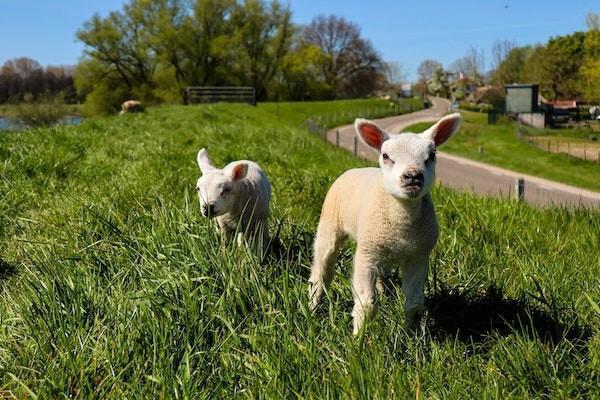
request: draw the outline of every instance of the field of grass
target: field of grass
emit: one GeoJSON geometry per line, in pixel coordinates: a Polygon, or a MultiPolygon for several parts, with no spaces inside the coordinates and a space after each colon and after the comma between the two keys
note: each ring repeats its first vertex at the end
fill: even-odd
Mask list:
{"type": "MultiPolygon", "coordinates": [[[[309,134],[301,125],[305,117],[323,111],[324,104],[291,104],[176,106],[152,108],[143,114],[90,119],[79,125],[0,134],[0,397],[6,398],[392,398],[596,398],[600,396],[600,237],[600,211],[539,210],[520,203],[478,198],[437,187],[433,192],[442,231],[426,289],[428,316],[418,334],[404,331],[401,293],[397,286],[379,300],[379,310],[363,337],[352,338],[350,272],[352,245],[344,246],[338,264],[338,274],[323,308],[313,316],[307,309],[307,280],[311,245],[323,197],[335,177],[348,168],[369,165],[309,134]],[[199,173],[195,160],[198,149],[207,145],[217,166],[241,157],[255,160],[265,168],[274,189],[271,226],[277,237],[276,249],[263,264],[243,247],[221,246],[212,223],[201,217],[193,188],[199,173]]],[[[328,103],[339,112],[353,103],[328,103]]]]}
{"type": "Polygon", "coordinates": [[[556,137],[561,137],[566,140],[570,139],[577,140],[575,139],[590,141],[590,137],[597,137],[600,141],[600,121],[586,121],[579,124],[574,124],[574,126],[569,128],[552,128],[540,129],[524,126],[521,128],[524,133],[530,135],[556,137]]]}
{"type": "MultiPolygon", "coordinates": [[[[460,111],[464,119],[458,134],[444,146],[443,151],[475,160],[520,172],[600,192],[600,169],[595,161],[587,161],[564,154],[550,153],[529,144],[522,140],[517,140],[514,123],[501,118],[497,125],[487,125],[487,114],[464,111],[460,111]],[[480,146],[483,151],[479,152],[480,146]]],[[[420,131],[429,127],[429,122],[408,127],[406,131],[420,131]]],[[[530,133],[536,130],[527,128],[530,133]]]]}

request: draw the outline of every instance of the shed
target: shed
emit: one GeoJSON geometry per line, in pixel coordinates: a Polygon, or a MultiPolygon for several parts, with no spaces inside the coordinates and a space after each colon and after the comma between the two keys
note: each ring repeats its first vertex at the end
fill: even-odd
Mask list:
{"type": "Polygon", "coordinates": [[[505,85],[506,101],[506,114],[532,113],[538,111],[538,101],[539,85],[535,84],[512,84],[508,85],[505,85]]]}

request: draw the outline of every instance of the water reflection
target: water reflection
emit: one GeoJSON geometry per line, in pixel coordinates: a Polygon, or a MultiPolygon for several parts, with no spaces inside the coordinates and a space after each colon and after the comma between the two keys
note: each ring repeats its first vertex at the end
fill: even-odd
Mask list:
{"type": "MultiPolygon", "coordinates": [[[[27,128],[27,126],[17,119],[6,118],[4,117],[0,117],[0,131],[5,130],[19,130],[27,128]]],[[[55,125],[76,125],[80,124],[83,120],[83,118],[79,116],[68,116],[60,119],[55,125]]]]}

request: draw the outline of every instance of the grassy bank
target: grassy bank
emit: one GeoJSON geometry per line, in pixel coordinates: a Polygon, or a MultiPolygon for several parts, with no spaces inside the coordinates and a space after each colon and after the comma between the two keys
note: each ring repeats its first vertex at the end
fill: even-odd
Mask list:
{"type": "MultiPolygon", "coordinates": [[[[595,161],[587,161],[564,154],[549,153],[517,139],[514,124],[506,120],[500,120],[497,125],[487,125],[487,114],[464,111],[460,111],[464,119],[459,133],[448,144],[444,146],[443,151],[520,172],[600,192],[600,169],[595,161]]],[[[421,131],[431,125],[426,123],[412,126],[405,129],[407,131],[421,131]]],[[[533,133],[534,129],[527,128],[529,133],[533,133]]],[[[534,133],[542,135],[542,131],[534,133]]]]}
{"type": "MultiPolygon", "coordinates": [[[[351,334],[350,246],[343,247],[338,273],[325,307],[314,316],[307,311],[307,278],[311,244],[324,194],[336,176],[348,168],[367,165],[300,128],[305,116],[323,112],[323,103],[296,104],[179,106],[154,108],[143,114],[87,120],[77,127],[59,127],[0,135],[0,394],[5,397],[76,398],[399,398],[590,398],[599,396],[600,357],[599,212],[533,209],[523,204],[471,197],[437,187],[434,194],[442,231],[426,290],[429,314],[424,330],[416,335],[404,331],[401,291],[394,287],[379,303],[379,309],[364,338],[356,340],[351,334]],[[213,224],[201,217],[193,188],[199,173],[195,160],[197,150],[207,145],[216,164],[242,158],[254,159],[266,170],[274,189],[271,226],[282,246],[264,265],[242,248],[220,248],[213,224]]],[[[352,103],[327,104],[339,112],[352,103]]]]}

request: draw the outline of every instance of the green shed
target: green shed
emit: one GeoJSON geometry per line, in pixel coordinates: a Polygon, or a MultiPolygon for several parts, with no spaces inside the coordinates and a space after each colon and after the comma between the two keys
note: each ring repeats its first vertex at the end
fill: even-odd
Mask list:
{"type": "Polygon", "coordinates": [[[539,85],[535,84],[511,84],[509,85],[505,85],[506,103],[506,108],[505,110],[507,114],[532,113],[538,111],[538,101],[539,85]]]}

